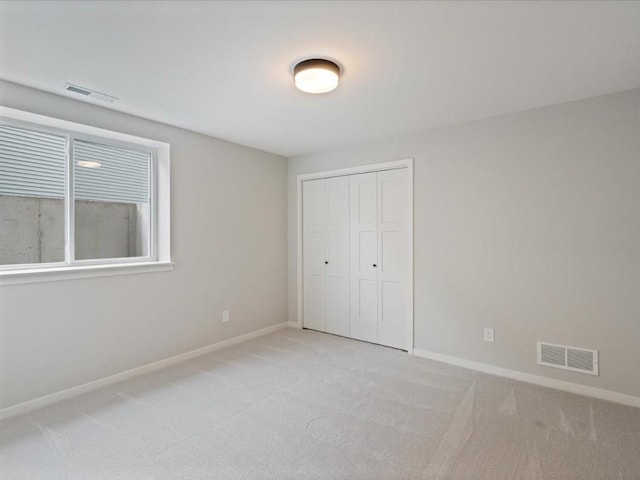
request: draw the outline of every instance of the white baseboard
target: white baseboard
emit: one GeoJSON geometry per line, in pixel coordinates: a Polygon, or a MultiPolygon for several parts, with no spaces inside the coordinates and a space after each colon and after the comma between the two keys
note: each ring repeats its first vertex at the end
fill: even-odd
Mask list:
{"type": "Polygon", "coordinates": [[[289,321],[288,323],[288,327],[293,328],[299,329],[303,328],[297,323],[299,322],[289,321]]]}
{"type": "Polygon", "coordinates": [[[8,407],[0,410],[0,420],[28,412],[38,408],[94,390],[177,364],[194,358],[274,332],[287,327],[287,321],[254,331],[209,345],[165,359],[148,364],[64,390],[8,407]]]}
{"type": "Polygon", "coordinates": [[[515,380],[582,395],[626,405],[640,408],[640,397],[584,385],[518,371],[438,353],[420,349],[414,348],[413,355],[469,369],[515,380]]]}

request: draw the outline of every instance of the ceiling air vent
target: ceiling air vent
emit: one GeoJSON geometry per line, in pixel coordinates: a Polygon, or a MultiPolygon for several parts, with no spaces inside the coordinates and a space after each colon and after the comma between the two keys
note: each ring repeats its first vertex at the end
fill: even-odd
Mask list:
{"type": "Polygon", "coordinates": [[[88,89],[87,88],[67,83],[65,86],[65,89],[70,92],[78,94],[91,98],[109,103],[113,103],[119,99],[113,96],[102,93],[88,89]]]}
{"type": "Polygon", "coordinates": [[[541,365],[594,375],[598,375],[598,351],[541,342],[537,342],[537,363],[541,365]]]}

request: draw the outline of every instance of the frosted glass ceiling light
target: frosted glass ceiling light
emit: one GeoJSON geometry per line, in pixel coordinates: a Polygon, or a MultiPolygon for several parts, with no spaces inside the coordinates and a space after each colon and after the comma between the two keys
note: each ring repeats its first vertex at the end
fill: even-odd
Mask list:
{"type": "Polygon", "coordinates": [[[300,62],[294,66],[294,81],[297,88],[303,92],[315,94],[327,93],[335,89],[339,83],[340,69],[338,65],[330,60],[322,59],[309,59],[300,62]]]}

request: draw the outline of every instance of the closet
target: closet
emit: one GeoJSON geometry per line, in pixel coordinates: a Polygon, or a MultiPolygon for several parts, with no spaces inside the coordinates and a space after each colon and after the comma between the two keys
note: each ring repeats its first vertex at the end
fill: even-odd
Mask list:
{"type": "Polygon", "coordinates": [[[408,307],[410,300],[409,230],[410,192],[407,167],[387,170],[302,181],[303,327],[406,350],[410,348],[411,320],[408,307]]]}

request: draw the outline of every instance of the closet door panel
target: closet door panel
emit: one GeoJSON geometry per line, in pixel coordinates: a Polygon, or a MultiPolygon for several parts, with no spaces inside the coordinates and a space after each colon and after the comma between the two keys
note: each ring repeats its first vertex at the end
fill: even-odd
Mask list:
{"type": "Polygon", "coordinates": [[[377,205],[377,172],[349,176],[350,207],[351,271],[350,279],[351,287],[350,337],[376,343],[378,339],[378,302],[377,269],[376,265],[378,252],[377,239],[378,218],[377,205]]]}
{"type": "Polygon", "coordinates": [[[325,331],[326,327],[325,317],[326,305],[325,294],[326,280],[325,275],[326,267],[325,262],[326,256],[325,179],[307,181],[303,182],[303,327],[311,329],[325,331]]]}
{"type": "Polygon", "coordinates": [[[407,349],[409,345],[409,323],[407,307],[408,295],[407,291],[408,283],[408,224],[407,169],[378,172],[378,211],[379,215],[378,232],[378,296],[379,304],[378,343],[396,348],[407,349]]]}
{"type": "Polygon", "coordinates": [[[365,174],[352,176],[354,179],[351,185],[355,185],[356,190],[354,199],[357,204],[357,224],[364,225],[375,226],[377,219],[377,205],[375,201],[377,194],[376,173],[369,173],[365,174]]]}
{"type": "Polygon", "coordinates": [[[349,180],[347,176],[326,179],[326,205],[327,258],[326,273],[326,332],[349,337],[349,255],[349,180]]]}

